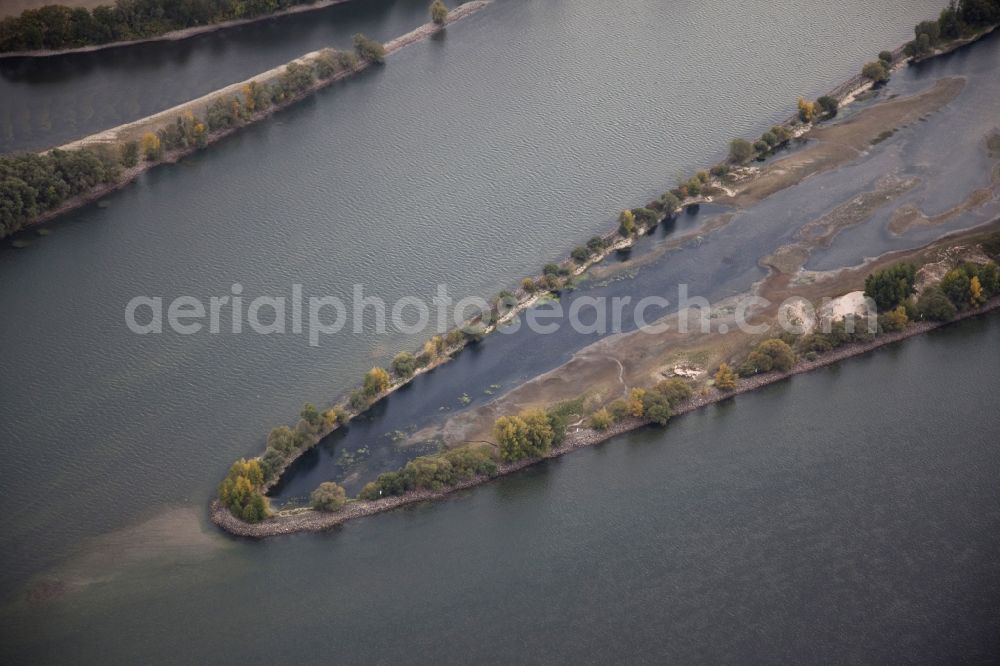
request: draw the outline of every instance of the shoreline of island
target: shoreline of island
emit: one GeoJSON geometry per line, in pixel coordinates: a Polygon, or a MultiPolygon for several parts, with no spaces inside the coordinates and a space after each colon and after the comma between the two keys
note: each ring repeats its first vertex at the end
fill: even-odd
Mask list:
{"type": "MultiPolygon", "coordinates": [[[[408,384],[414,376],[451,360],[468,342],[477,340],[491,332],[497,325],[530,307],[540,299],[558,294],[564,287],[571,287],[574,277],[581,275],[615,251],[631,247],[642,236],[652,231],[659,223],[688,206],[712,202],[714,197],[704,194],[683,197],[672,210],[656,208],[659,216],[645,224],[639,224],[634,232],[626,234],[618,227],[590,240],[601,239],[600,247],[593,249],[585,259],[578,260],[575,249],[572,260],[563,260],[558,266],[563,272],[554,285],[547,286],[548,270],[536,281],[526,277],[522,284],[530,282],[536,286],[532,290],[518,289],[504,292],[513,298],[513,309],[505,314],[502,320],[483,327],[480,318],[472,318],[456,331],[479,327],[476,333],[453,347],[449,345],[441,357],[433,358],[431,365],[420,367],[410,375],[391,378],[384,391],[374,393],[361,407],[349,406],[343,394],[328,411],[338,410],[339,414],[332,427],[302,433],[299,446],[288,452],[287,456],[261,486],[261,493],[265,494],[279,482],[285,471],[294,461],[352,418],[362,413],[398,389],[408,384]]],[[[353,501],[334,516],[346,511],[345,518],[313,517],[305,520],[305,525],[331,526],[352,518],[379,512],[400,505],[399,497],[378,499],[386,509],[361,508],[353,501]]],[[[758,174],[752,168],[749,175],[738,175],[736,182],[715,176],[704,181],[706,189],[713,188],[721,199],[727,199],[736,204],[735,198],[741,191],[741,185],[753,183],[758,174]],[[734,185],[735,190],[727,188],[726,184],[734,185]]],[[[856,75],[838,85],[830,94],[843,103],[841,110],[856,101],[861,93],[878,85],[875,81],[856,75]]],[[[257,533],[249,527],[262,523],[247,522],[236,517],[216,500],[211,508],[214,523],[235,534],[251,535],[257,533]]],[[[794,116],[783,124],[791,137],[797,137],[817,126],[825,118],[821,117],[806,122],[794,116]]],[[[916,329],[904,336],[895,335],[887,340],[879,339],[865,348],[846,355],[855,355],[910,335],[915,335],[940,325],[923,322],[911,325],[916,329]]],[[[929,57],[940,56],[972,43],[991,31],[987,30],[955,45],[945,45],[929,57]]],[[[417,490],[408,492],[408,503],[430,499],[450,491],[417,490]]],[[[275,534],[325,528],[284,524],[275,534]]],[[[294,515],[321,513],[305,508],[298,508],[265,515],[287,516],[289,511],[294,515]]],[[[499,464],[503,474],[509,474],[525,466],[520,462],[499,464]]],[[[823,358],[818,365],[827,365],[845,357],[845,352],[838,349],[832,358],[823,358]]],[[[908,59],[900,58],[891,64],[890,73],[908,65],[908,59]]],[[[459,489],[478,484],[471,480],[459,482],[450,489],[459,489]]],[[[894,59],[904,52],[905,44],[893,52],[894,59]]],[[[804,367],[790,374],[808,371],[812,366],[804,367]]],[[[712,401],[720,400],[734,393],[728,392],[712,401]]],[[[604,439],[619,432],[613,429],[604,439]]],[[[655,208],[657,201],[647,205],[655,208]]],[[[641,209],[628,209],[624,212],[637,211],[641,209]]],[[[263,460],[262,455],[251,460],[263,460]]],[[[778,381],[782,376],[767,381],[778,381]]],[[[498,313],[495,305],[492,314],[498,313]]],[[[816,361],[801,361],[811,364],[816,361]]],[[[758,376],[751,381],[760,381],[758,376]]]]}
{"type": "MultiPolygon", "coordinates": [[[[308,508],[299,508],[282,511],[257,523],[249,523],[237,518],[217,499],[212,500],[209,507],[211,522],[234,536],[258,539],[295,533],[324,531],[353,520],[382,513],[412,504],[439,499],[459,491],[475,487],[580,449],[597,445],[616,437],[654,424],[650,418],[629,417],[600,432],[589,428],[566,434],[563,444],[553,448],[546,456],[521,459],[514,462],[497,464],[496,474],[488,476],[479,475],[439,490],[414,489],[401,495],[371,500],[353,500],[336,512],[323,512],[308,508]]],[[[954,319],[943,322],[926,321],[914,322],[903,330],[879,335],[870,341],[848,343],[813,360],[800,359],[793,368],[785,372],[773,371],[739,379],[734,390],[724,391],[713,388],[708,395],[696,394],[677,406],[673,412],[674,418],[761,388],[850,359],[969,318],[981,316],[1000,309],[1000,295],[979,307],[960,312],[954,319]]]]}

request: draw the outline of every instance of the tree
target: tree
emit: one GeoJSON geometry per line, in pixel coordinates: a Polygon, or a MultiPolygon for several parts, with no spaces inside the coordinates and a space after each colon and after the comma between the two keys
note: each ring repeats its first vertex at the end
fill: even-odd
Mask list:
{"type": "Polygon", "coordinates": [[[807,123],[812,122],[816,113],[816,103],[808,101],[800,97],[797,104],[798,110],[798,115],[800,120],[807,123]]]}
{"type": "Polygon", "coordinates": [[[923,291],[917,301],[916,305],[919,315],[922,319],[934,321],[949,321],[955,317],[957,313],[957,309],[942,290],[937,286],[932,286],[923,291]]]}
{"type": "Polygon", "coordinates": [[[138,164],[139,154],[139,145],[137,141],[132,140],[124,143],[120,146],[121,153],[120,162],[127,168],[132,168],[138,164]]]}
{"type": "Polygon", "coordinates": [[[571,258],[578,264],[583,264],[590,258],[591,254],[587,248],[583,246],[576,246],[571,253],[571,258]]]}
{"type": "Polygon", "coordinates": [[[606,241],[600,236],[592,236],[587,242],[587,248],[591,254],[596,255],[602,252],[606,247],[606,241]]]}
{"type": "Polygon", "coordinates": [[[373,367],[365,376],[363,386],[363,392],[368,398],[372,398],[382,393],[390,387],[390,378],[388,372],[384,369],[380,367],[373,367]]]}
{"type": "Polygon", "coordinates": [[[878,58],[881,62],[885,63],[888,68],[893,63],[894,57],[891,51],[884,50],[879,52],[878,58]]]}
{"type": "Polygon", "coordinates": [[[661,426],[666,425],[672,415],[672,411],[668,399],[662,394],[656,391],[646,391],[642,397],[643,412],[645,416],[661,426]]]}
{"type": "Polygon", "coordinates": [[[652,390],[663,396],[667,401],[671,407],[675,407],[682,402],[688,399],[693,393],[691,386],[683,380],[678,378],[671,378],[658,383],[652,390]]]}
{"type": "Polygon", "coordinates": [[[611,402],[608,406],[608,410],[615,421],[618,422],[630,416],[630,411],[628,401],[619,398],[611,402]]]}
{"type": "Polygon", "coordinates": [[[909,322],[905,305],[898,305],[895,309],[880,315],[879,316],[879,322],[884,332],[897,332],[905,329],[909,322]]]}
{"type": "Polygon", "coordinates": [[[436,25],[442,26],[445,24],[449,11],[443,0],[434,0],[430,7],[430,11],[432,20],[436,25]]]}
{"type": "Polygon", "coordinates": [[[831,96],[825,95],[817,99],[817,103],[827,117],[835,117],[838,111],[839,103],[837,99],[831,96]]]}
{"type": "Polygon", "coordinates": [[[322,422],[322,417],[315,405],[311,403],[306,403],[300,413],[300,418],[306,422],[310,428],[318,430],[322,422]]]}
{"type": "Polygon", "coordinates": [[[154,161],[159,159],[162,154],[160,138],[155,133],[147,132],[142,137],[141,144],[142,154],[147,161],[154,161]]]}
{"type": "Polygon", "coordinates": [[[267,447],[272,448],[282,453],[287,454],[298,448],[300,443],[299,438],[291,428],[283,425],[273,428],[268,435],[267,440],[267,447]]]}
{"type": "Polygon", "coordinates": [[[741,138],[737,138],[730,141],[729,152],[729,160],[734,163],[741,164],[749,160],[753,155],[753,148],[749,141],[741,138]]]}
{"type": "Polygon", "coordinates": [[[940,287],[951,302],[959,309],[966,307],[969,303],[971,298],[970,291],[971,281],[968,274],[959,267],[948,272],[941,281],[940,287]]]}
{"type": "Polygon", "coordinates": [[[494,430],[500,449],[502,458],[509,462],[529,457],[540,457],[548,452],[555,438],[555,434],[548,416],[542,410],[530,409],[522,412],[517,416],[502,416],[496,420],[494,430]]]}
{"type": "Polygon", "coordinates": [[[666,192],[661,196],[659,202],[664,213],[669,219],[680,207],[681,203],[680,199],[671,192],[666,192]]]}
{"type": "Polygon", "coordinates": [[[402,378],[408,378],[412,376],[417,366],[416,357],[410,352],[403,351],[397,354],[392,361],[392,368],[396,375],[402,378]]]}
{"type": "Polygon", "coordinates": [[[629,237],[633,235],[636,230],[635,217],[632,211],[628,209],[621,211],[619,218],[619,231],[622,236],[629,237]]]}
{"type": "Polygon", "coordinates": [[[596,430],[601,431],[607,430],[614,422],[614,419],[611,414],[605,407],[592,414],[589,421],[590,427],[596,430]]]}
{"type": "Polygon", "coordinates": [[[329,430],[338,425],[346,423],[349,421],[349,416],[347,412],[340,408],[335,406],[328,409],[323,412],[321,425],[324,430],[329,430]]]}
{"type": "Polygon", "coordinates": [[[355,51],[360,58],[376,64],[383,64],[385,59],[385,50],[383,44],[375,40],[369,38],[361,33],[356,33],[353,39],[355,51]]]}
{"type": "Polygon", "coordinates": [[[521,289],[527,293],[530,294],[534,293],[537,289],[535,281],[529,277],[525,277],[521,282],[521,289]]]}
{"type": "Polygon", "coordinates": [[[737,373],[726,363],[722,363],[714,376],[715,387],[723,391],[730,391],[736,389],[737,377],[737,373]]]}
{"type": "Polygon", "coordinates": [[[883,61],[874,61],[865,64],[862,69],[862,76],[870,80],[876,85],[889,80],[889,72],[883,61]]]}
{"type": "Polygon", "coordinates": [[[264,482],[264,471],[259,460],[255,459],[250,460],[240,459],[232,465],[226,477],[220,485],[218,491],[219,500],[235,516],[247,522],[258,522],[267,516],[268,511],[267,503],[260,491],[260,487],[264,482]]]}
{"type": "Polygon", "coordinates": [[[792,368],[796,361],[796,355],[787,343],[776,338],[763,341],[752,351],[739,369],[739,375],[744,376],[749,376],[760,373],[775,370],[786,372],[792,368]]]}
{"type": "Polygon", "coordinates": [[[881,271],[874,272],[866,276],[864,294],[874,301],[879,311],[883,312],[891,310],[910,297],[914,292],[916,268],[913,264],[902,262],[881,271]]]}
{"type": "Polygon", "coordinates": [[[346,502],[346,494],[344,488],[337,483],[328,481],[320,484],[310,495],[310,502],[313,508],[320,511],[329,512],[335,512],[341,509],[346,502]]]}

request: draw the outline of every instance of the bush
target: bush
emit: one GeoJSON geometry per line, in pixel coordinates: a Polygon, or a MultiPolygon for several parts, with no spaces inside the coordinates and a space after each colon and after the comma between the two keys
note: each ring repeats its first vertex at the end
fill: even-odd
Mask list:
{"type": "Polygon", "coordinates": [[[603,408],[592,414],[589,421],[590,427],[596,430],[601,431],[607,430],[614,422],[615,419],[607,409],[603,408]]]}
{"type": "MultiPolygon", "coordinates": [[[[711,175],[717,177],[723,177],[729,173],[729,166],[726,164],[718,164],[711,167],[710,172],[711,175]]],[[[769,133],[774,136],[773,132],[769,133]]]]}
{"type": "Polygon", "coordinates": [[[734,163],[741,164],[749,160],[753,155],[753,147],[748,140],[737,138],[730,141],[729,152],[729,160],[734,163]]]}
{"type": "Polygon", "coordinates": [[[267,436],[267,446],[285,454],[290,453],[298,448],[302,442],[300,435],[287,426],[282,426],[274,427],[267,436]]]}
{"type": "Polygon", "coordinates": [[[260,464],[264,475],[264,479],[268,481],[273,479],[286,460],[286,455],[279,450],[268,447],[262,457],[260,464]]]}
{"type": "Polygon", "coordinates": [[[525,292],[530,294],[535,292],[537,289],[535,281],[529,277],[525,277],[521,282],[521,287],[525,292]]]}
{"type": "Polygon", "coordinates": [[[327,512],[335,512],[340,510],[346,502],[346,494],[344,488],[337,483],[328,481],[320,484],[310,495],[310,502],[312,507],[317,510],[327,512]]]}
{"type": "Polygon", "coordinates": [[[893,54],[891,51],[884,50],[878,53],[878,59],[883,62],[888,66],[891,65],[894,59],[893,54]]]}
{"type": "MultiPolygon", "coordinates": [[[[656,226],[659,221],[659,215],[652,209],[645,207],[640,207],[632,210],[634,217],[637,226],[644,228],[650,228],[656,226]]],[[[692,179],[696,181],[700,183],[696,177],[692,179]]]]}

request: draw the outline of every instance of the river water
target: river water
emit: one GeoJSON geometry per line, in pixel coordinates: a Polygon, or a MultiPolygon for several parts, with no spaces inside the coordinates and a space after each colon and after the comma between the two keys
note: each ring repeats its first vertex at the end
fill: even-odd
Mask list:
{"type": "MultiPolygon", "coordinates": [[[[323,403],[420,336],[340,334],[314,349],[302,335],[131,335],[124,324],[124,305],[132,296],[225,295],[237,281],[248,295],[284,295],[298,282],[310,293],[348,296],[355,282],[387,299],[429,295],[444,282],[455,296],[495,293],[606,225],[619,208],[647,200],[672,185],[678,173],[712,162],[731,135],[756,133],[789,113],[796,97],[820,95],[880,49],[905,40],[913,23],[938,11],[937,2],[830,3],[707,3],[679,8],[654,2],[621,3],[502,0],[438,38],[409,48],[380,71],[367,72],[176,166],[154,170],[106,203],[69,216],[26,250],[0,252],[0,308],[12,316],[3,330],[1,438],[6,466],[1,509],[7,517],[2,585],[11,656],[98,658],[305,659],[320,652],[354,661],[424,658],[545,656],[556,649],[596,659],[617,654],[803,657],[825,647],[878,656],[901,638],[912,651],[982,648],[987,596],[996,590],[995,562],[985,556],[997,524],[994,454],[996,358],[982,352],[999,332],[993,316],[681,420],[664,433],[641,433],[441,503],[364,521],[335,532],[252,544],[226,539],[204,524],[204,505],[232,458],[259,451],[267,428],[290,420],[305,399],[323,403]],[[962,415],[961,424],[932,418],[926,403],[962,415]],[[883,385],[902,396],[887,405],[883,385]]],[[[423,21],[422,3],[386,2],[383,12],[341,10],[330,34],[297,17],[246,39],[241,32],[118,51],[62,77],[24,65],[19,79],[3,65],[4,109],[111,89],[144,101],[150,85],[166,97],[148,107],[114,103],[106,119],[32,130],[5,148],[51,145],[185,99],[359,30],[387,38],[423,21]]],[[[519,371],[522,379],[557,362],[565,351],[556,347],[519,371]]],[[[736,275],[721,263],[714,288],[736,275]]]]}

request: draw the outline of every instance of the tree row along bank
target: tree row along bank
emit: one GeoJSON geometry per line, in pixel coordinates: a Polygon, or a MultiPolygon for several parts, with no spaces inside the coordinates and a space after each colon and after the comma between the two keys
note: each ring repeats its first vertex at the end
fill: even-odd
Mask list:
{"type": "Polygon", "coordinates": [[[325,49],[305,54],[291,62],[158,113],[37,154],[27,153],[0,157],[0,239],[26,227],[44,223],[97,200],[135,180],[142,173],[158,165],[176,161],[278,111],[339,80],[352,76],[371,66],[384,64],[385,58],[488,6],[491,0],[472,0],[401,36],[383,44],[359,34],[355,35],[353,51],[325,49]]]}
{"type": "Polygon", "coordinates": [[[322,9],[344,3],[350,0],[254,0],[248,2],[237,0],[189,0],[183,3],[172,0],[146,0],[141,3],[128,0],[117,0],[111,5],[100,5],[91,10],[85,8],[51,4],[0,20],[0,58],[25,57],[43,57],[81,53],[158,41],[173,41],[273,18],[322,9]]]}
{"type": "MultiPolygon", "coordinates": [[[[753,179],[753,171],[741,166],[751,159],[763,160],[795,136],[800,136],[817,122],[835,116],[841,102],[851,103],[862,90],[883,84],[890,71],[905,64],[896,58],[911,50],[909,45],[879,54],[878,75],[866,64],[868,72],[839,86],[825,103],[799,101],[799,113],[792,121],[772,129],[753,145],[743,140],[734,140],[728,163],[714,166],[710,173],[700,172],[647,206],[623,211],[617,229],[574,249],[571,260],[547,265],[541,277],[525,278],[518,289],[501,291],[493,310],[469,321],[466,326],[427,342],[420,354],[401,353],[393,360],[392,371],[377,367],[368,372],[362,387],[322,413],[311,404],[307,404],[295,429],[284,426],[273,429],[263,457],[236,463],[220,489],[224,502],[213,504],[213,519],[227,529],[241,535],[247,531],[230,529],[234,520],[238,523],[279,520],[284,525],[274,534],[314,527],[293,528],[288,520],[295,515],[293,523],[332,525],[342,521],[324,518],[301,518],[309,510],[295,510],[270,518],[263,494],[275,484],[289,464],[331,432],[411,380],[413,376],[446,362],[468,342],[478,340],[496,327],[483,321],[501,322],[534,304],[538,298],[571,286],[575,278],[616,249],[630,246],[638,238],[685,205],[711,200],[714,195],[723,193],[731,200],[736,194],[728,187],[753,179]],[[256,505],[247,513],[243,513],[240,498],[230,492],[243,466],[256,463],[260,466],[251,473],[257,484],[243,484],[256,505]],[[226,518],[219,512],[230,513],[222,504],[226,504],[238,515],[226,518]],[[750,152],[736,150],[745,143],[750,152]]],[[[499,464],[482,448],[459,455],[452,449],[430,465],[442,462],[450,469],[460,470],[456,488],[475,484],[470,478],[489,478],[494,470],[504,470],[513,460],[499,464]]],[[[314,494],[313,503],[327,512],[345,510],[352,516],[378,512],[346,500],[343,490],[332,483],[325,483],[314,494]]],[[[957,42],[935,41],[934,51],[922,57],[937,56],[976,39],[967,35],[957,42]]],[[[895,329],[875,343],[848,339],[848,344],[880,346],[899,337],[895,329]]],[[[515,422],[503,423],[516,437],[520,429],[530,441],[532,425],[515,422]]],[[[359,499],[369,501],[382,496],[383,488],[366,488],[359,499]]],[[[413,501],[439,494],[436,489],[421,488],[413,501]]],[[[909,325],[914,334],[935,325],[924,321],[909,325]]],[[[736,370],[726,367],[724,385],[736,380],[736,370]]],[[[669,416],[675,405],[655,405],[669,416]]],[[[808,370],[815,359],[807,358],[799,362],[808,370]]],[[[812,357],[831,349],[806,350],[812,357]]],[[[839,348],[833,355],[841,358],[845,351],[839,348]]],[[[757,361],[769,350],[757,351],[757,361]]],[[[611,413],[599,416],[599,420],[611,419],[611,413]]],[[[398,500],[377,506],[396,506],[398,500]]],[[[538,413],[529,417],[541,424],[538,413]]],[[[977,30],[977,37],[989,31],[977,30]]]]}

